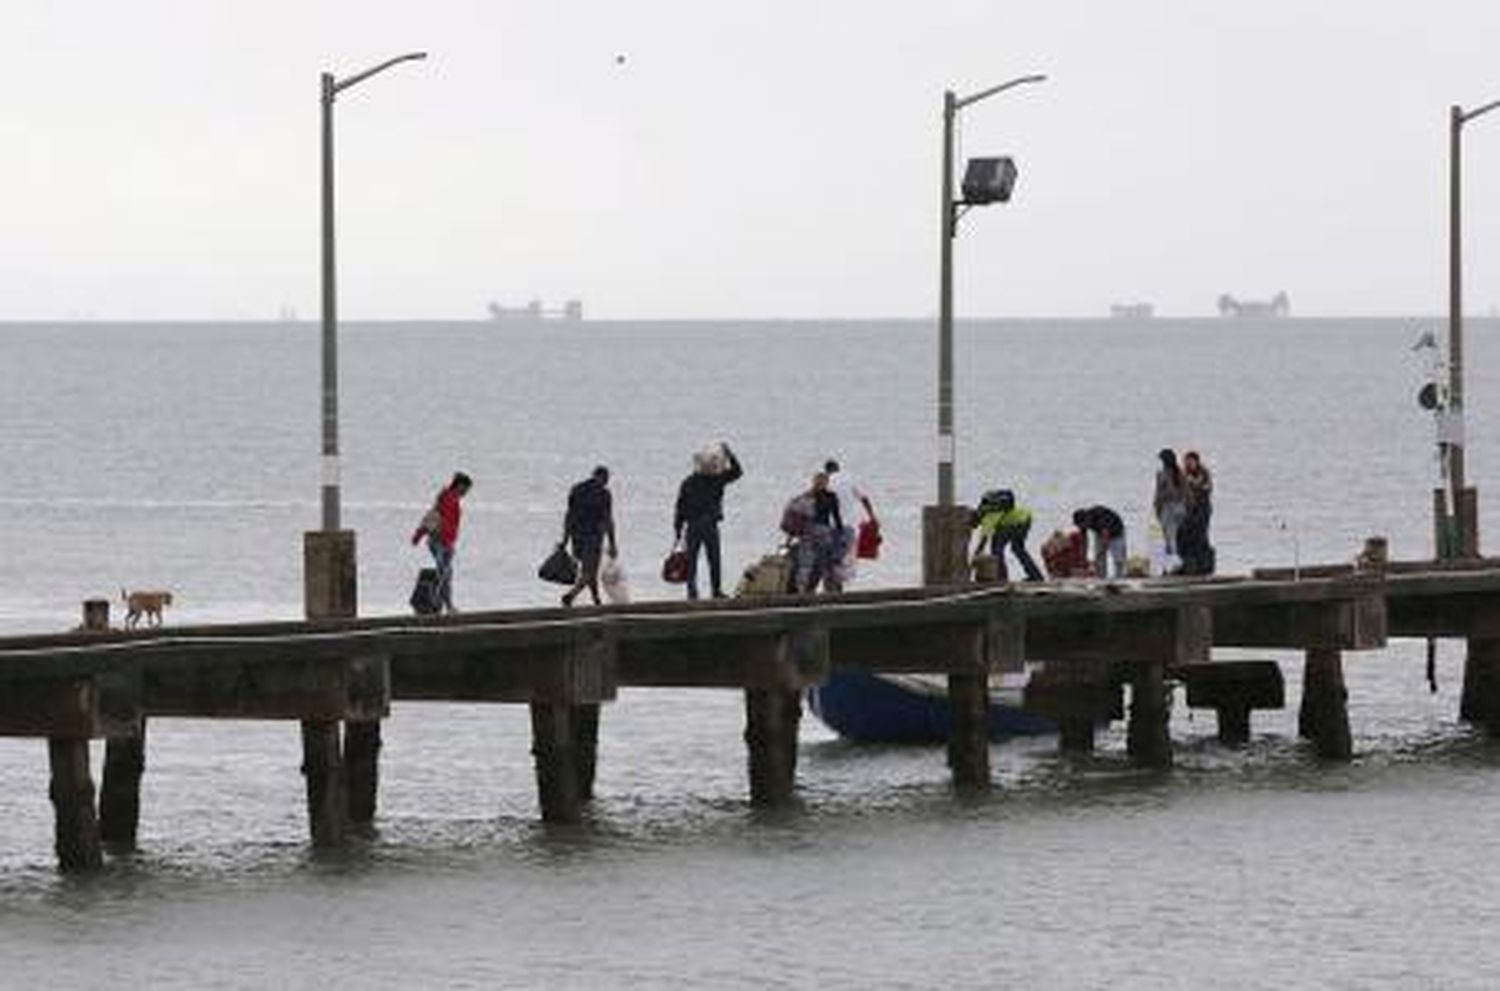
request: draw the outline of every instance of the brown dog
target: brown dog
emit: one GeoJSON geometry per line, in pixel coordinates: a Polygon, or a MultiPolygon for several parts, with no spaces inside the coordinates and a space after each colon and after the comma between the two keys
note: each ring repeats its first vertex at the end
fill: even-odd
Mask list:
{"type": "Polygon", "coordinates": [[[172,592],[163,590],[129,591],[122,589],[122,599],[126,607],[124,623],[125,628],[132,629],[137,628],[144,616],[152,626],[161,626],[164,608],[171,605],[173,601],[172,592]]]}

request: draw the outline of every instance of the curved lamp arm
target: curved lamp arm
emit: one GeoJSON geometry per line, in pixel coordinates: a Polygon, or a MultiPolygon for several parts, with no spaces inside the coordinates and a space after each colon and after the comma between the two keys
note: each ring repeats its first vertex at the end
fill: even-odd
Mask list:
{"type": "Polygon", "coordinates": [[[414,52],[401,55],[387,60],[361,72],[341,80],[336,81],[331,85],[330,95],[355,85],[397,64],[408,61],[423,60],[427,58],[427,52],[414,52]]]}

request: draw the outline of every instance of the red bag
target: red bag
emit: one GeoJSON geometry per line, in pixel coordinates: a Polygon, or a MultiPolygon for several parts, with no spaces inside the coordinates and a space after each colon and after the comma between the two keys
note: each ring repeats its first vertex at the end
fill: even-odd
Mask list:
{"type": "Polygon", "coordinates": [[[686,551],[678,545],[668,554],[663,563],[661,573],[662,581],[673,584],[681,584],[687,581],[689,566],[689,561],[686,551]]]}
{"type": "Polygon", "coordinates": [[[861,559],[868,559],[872,560],[878,558],[880,546],[883,540],[878,521],[871,519],[867,519],[859,524],[856,541],[856,556],[861,559]]]}

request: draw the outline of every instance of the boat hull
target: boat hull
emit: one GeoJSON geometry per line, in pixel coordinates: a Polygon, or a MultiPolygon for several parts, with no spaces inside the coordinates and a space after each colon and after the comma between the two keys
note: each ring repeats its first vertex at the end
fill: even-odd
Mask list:
{"type": "MultiPolygon", "coordinates": [[[[809,707],[830,728],[846,739],[862,743],[942,743],[949,738],[952,719],[951,707],[942,684],[908,678],[881,676],[849,668],[834,671],[826,682],[809,690],[809,707]]],[[[1053,723],[1021,708],[1018,698],[992,689],[987,717],[989,737],[994,740],[1056,732],[1053,723]]]]}

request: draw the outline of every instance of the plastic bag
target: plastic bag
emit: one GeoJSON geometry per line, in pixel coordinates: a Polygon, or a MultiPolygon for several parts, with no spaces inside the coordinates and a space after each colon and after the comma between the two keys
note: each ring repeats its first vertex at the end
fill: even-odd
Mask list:
{"type": "Polygon", "coordinates": [[[880,548],[883,538],[878,522],[873,519],[865,519],[858,527],[856,542],[856,556],[861,559],[873,560],[878,558],[880,548]]]}
{"type": "Polygon", "coordinates": [[[576,583],[578,576],[578,564],[567,551],[564,543],[558,543],[550,554],[538,568],[538,577],[545,581],[570,586],[576,583]]]}
{"type": "Polygon", "coordinates": [[[608,558],[601,568],[599,577],[602,590],[606,599],[613,604],[622,604],[630,602],[630,594],[625,571],[616,558],[608,558]]]}

